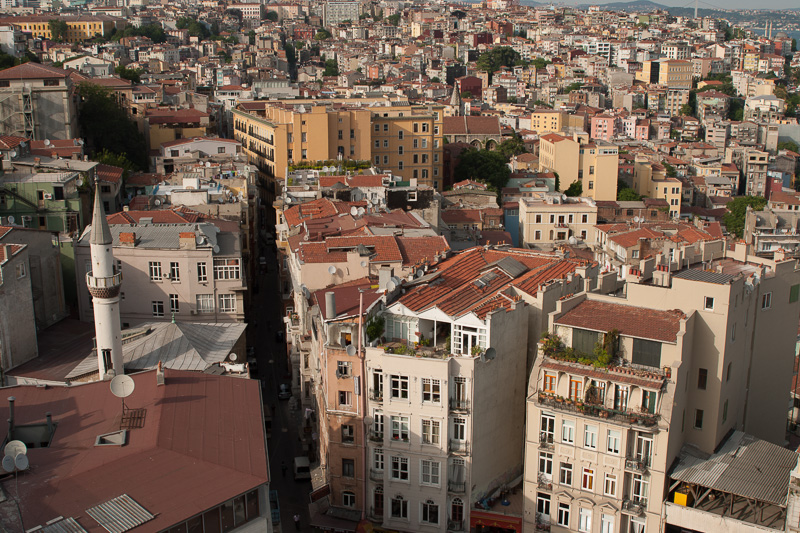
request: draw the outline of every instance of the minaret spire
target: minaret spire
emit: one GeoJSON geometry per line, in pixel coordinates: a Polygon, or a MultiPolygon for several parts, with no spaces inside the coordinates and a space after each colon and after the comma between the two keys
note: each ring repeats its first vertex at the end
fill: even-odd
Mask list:
{"type": "Polygon", "coordinates": [[[90,232],[90,245],[92,270],[86,274],[86,280],[89,291],[93,298],[93,303],[99,375],[101,379],[109,379],[115,375],[124,375],[119,307],[121,282],[121,273],[116,271],[112,247],[113,241],[102,203],[99,181],[96,179],[92,226],[90,232]]]}

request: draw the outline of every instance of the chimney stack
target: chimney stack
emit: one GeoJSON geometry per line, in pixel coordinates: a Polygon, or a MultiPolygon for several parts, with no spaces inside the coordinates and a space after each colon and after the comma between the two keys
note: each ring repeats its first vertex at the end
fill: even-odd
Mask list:
{"type": "Polygon", "coordinates": [[[179,248],[183,250],[196,250],[196,236],[194,232],[179,232],[179,248]]]}
{"type": "Polygon", "coordinates": [[[15,397],[13,396],[8,397],[9,407],[9,417],[8,421],[9,425],[8,434],[8,441],[13,440],[13,434],[15,422],[15,412],[14,407],[15,397]]]}
{"type": "Polygon", "coordinates": [[[326,305],[325,314],[325,318],[329,320],[335,319],[337,315],[336,310],[335,293],[331,291],[325,293],[325,301],[326,305]]]}

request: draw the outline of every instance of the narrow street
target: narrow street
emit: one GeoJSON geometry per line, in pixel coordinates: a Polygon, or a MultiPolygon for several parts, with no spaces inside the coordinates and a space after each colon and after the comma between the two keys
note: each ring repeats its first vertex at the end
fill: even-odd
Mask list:
{"type": "Polygon", "coordinates": [[[255,347],[258,376],[262,383],[262,393],[266,409],[272,409],[272,428],[268,446],[271,480],[269,489],[278,491],[281,520],[278,530],[285,532],[294,531],[293,515],[301,515],[301,531],[311,531],[309,524],[308,504],[311,485],[310,481],[294,481],[292,469],[294,456],[304,455],[297,431],[301,415],[299,409],[291,409],[298,404],[295,399],[279,400],[278,393],[280,384],[290,384],[286,343],[277,340],[276,333],[284,328],[281,314],[275,249],[268,245],[261,245],[262,254],[266,257],[268,272],[258,274],[258,292],[253,292],[253,313],[249,318],[248,345],[255,347]],[[282,465],[286,466],[285,477],[282,473],[282,465]]]}

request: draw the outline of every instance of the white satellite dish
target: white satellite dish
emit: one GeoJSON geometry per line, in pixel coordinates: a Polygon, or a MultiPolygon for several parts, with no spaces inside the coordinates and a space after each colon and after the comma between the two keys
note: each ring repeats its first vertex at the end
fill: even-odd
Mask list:
{"type": "Polygon", "coordinates": [[[210,168],[211,166],[211,162],[206,162],[205,164],[206,168],[210,168]]]}
{"type": "Polygon", "coordinates": [[[367,262],[365,261],[361,261],[360,264],[361,267],[363,268],[367,267],[367,262]]]}
{"type": "Polygon", "coordinates": [[[78,187],[82,186],[84,182],[82,177],[78,176],[80,177],[76,178],[76,183],[78,187]]]}
{"type": "Polygon", "coordinates": [[[354,356],[356,353],[356,347],[351,344],[346,347],[346,351],[347,355],[352,356],[354,356]]]}
{"type": "Polygon", "coordinates": [[[15,150],[13,150],[10,152],[10,156],[13,158],[17,156],[17,151],[15,150]]]}
{"type": "Polygon", "coordinates": [[[8,223],[12,225],[15,223],[15,217],[12,215],[10,215],[6,218],[8,219],[8,223]]]}
{"type": "Polygon", "coordinates": [[[229,355],[229,359],[232,361],[236,361],[238,359],[238,355],[236,353],[232,353],[229,355]]]}
{"type": "Polygon", "coordinates": [[[154,201],[154,205],[157,207],[161,205],[162,201],[159,199],[155,199],[154,201]]]}
{"type": "Polygon", "coordinates": [[[308,184],[304,185],[304,191],[309,191],[310,190],[310,186],[308,184]]]}
{"type": "Polygon", "coordinates": [[[332,265],[330,267],[329,265],[328,272],[329,274],[334,275],[336,272],[336,267],[332,265]]]}
{"type": "Polygon", "coordinates": [[[29,460],[26,454],[19,454],[14,458],[14,462],[17,470],[26,470],[29,466],[29,460]]]}
{"type": "Polygon", "coordinates": [[[10,473],[14,472],[16,468],[15,459],[14,457],[7,455],[2,458],[2,467],[5,472],[10,473]]]}
{"type": "Polygon", "coordinates": [[[362,207],[359,207],[357,210],[357,215],[360,216],[364,215],[365,211],[366,210],[362,207]]]}
{"type": "Polygon", "coordinates": [[[50,140],[49,139],[45,139],[44,141],[44,145],[46,146],[50,146],[51,144],[50,140]]]}
{"type": "Polygon", "coordinates": [[[354,206],[352,206],[350,210],[350,215],[355,217],[356,216],[358,215],[358,208],[357,208],[354,206]]]}
{"type": "Polygon", "coordinates": [[[79,145],[82,146],[85,144],[83,139],[79,139],[78,142],[79,145]]]}
{"type": "Polygon", "coordinates": [[[292,200],[292,198],[290,197],[286,197],[285,201],[287,204],[291,204],[292,200]]]}
{"type": "Polygon", "coordinates": [[[570,236],[568,240],[569,244],[573,245],[577,244],[577,238],[574,236],[570,236]]]}
{"type": "Polygon", "coordinates": [[[220,252],[220,248],[218,245],[214,245],[212,249],[215,254],[220,252]]]}
{"type": "Polygon", "coordinates": [[[4,450],[4,454],[13,458],[20,454],[27,454],[27,447],[22,441],[18,440],[12,440],[5,445],[4,450]]]}
{"type": "Polygon", "coordinates": [[[117,398],[125,398],[131,395],[135,388],[135,382],[130,376],[124,375],[118,375],[113,378],[110,383],[110,390],[117,398]]]}
{"type": "Polygon", "coordinates": [[[394,281],[390,280],[386,283],[386,285],[385,289],[389,292],[393,292],[396,289],[397,285],[394,281]]]}
{"type": "Polygon", "coordinates": [[[392,282],[394,282],[395,286],[396,287],[401,285],[401,281],[398,277],[394,276],[392,276],[391,279],[392,282]]]}
{"type": "Polygon", "coordinates": [[[415,273],[416,278],[419,278],[423,276],[424,274],[424,270],[422,269],[417,269],[415,273]]]}

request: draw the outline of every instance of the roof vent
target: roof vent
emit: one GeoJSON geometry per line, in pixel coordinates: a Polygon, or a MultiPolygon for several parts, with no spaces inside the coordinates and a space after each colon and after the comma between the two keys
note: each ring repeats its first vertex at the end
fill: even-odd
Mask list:
{"type": "Polygon", "coordinates": [[[94,446],[124,446],[127,442],[127,430],[123,429],[118,431],[104,434],[97,436],[95,442],[94,446]]]}

